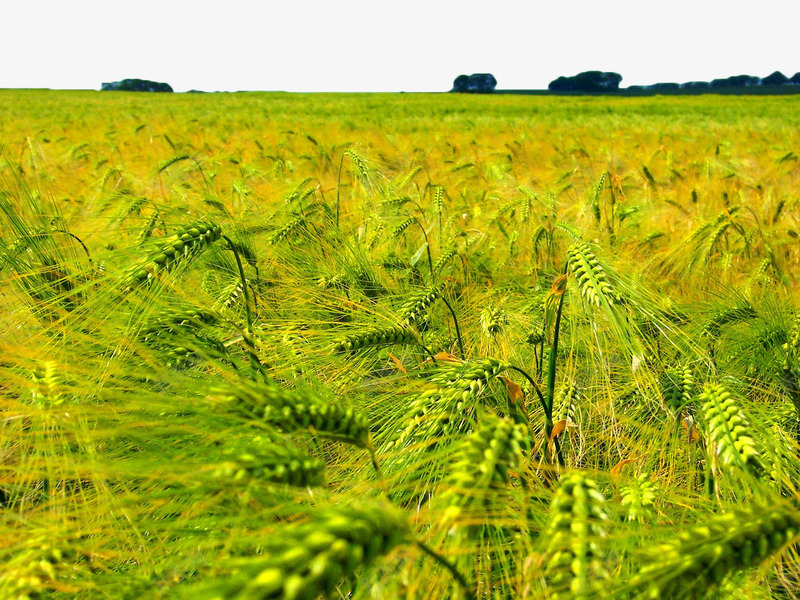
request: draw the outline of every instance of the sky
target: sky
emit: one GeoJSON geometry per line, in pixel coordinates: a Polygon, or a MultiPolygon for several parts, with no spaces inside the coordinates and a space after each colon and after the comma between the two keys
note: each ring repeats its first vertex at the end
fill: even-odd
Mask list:
{"type": "Polygon", "coordinates": [[[765,76],[778,69],[790,77],[800,70],[800,46],[797,35],[800,0],[744,2],[709,0],[487,0],[481,1],[407,0],[391,2],[380,0],[187,1],[181,0],[5,0],[0,10],[0,88],[99,89],[102,82],[139,78],[169,83],[178,92],[196,89],[207,91],[271,90],[302,92],[348,92],[447,91],[458,74],[490,72],[498,79],[498,89],[544,88],[556,77],[588,70],[615,71],[623,76],[622,86],[711,79],[740,74],[765,76]]]}

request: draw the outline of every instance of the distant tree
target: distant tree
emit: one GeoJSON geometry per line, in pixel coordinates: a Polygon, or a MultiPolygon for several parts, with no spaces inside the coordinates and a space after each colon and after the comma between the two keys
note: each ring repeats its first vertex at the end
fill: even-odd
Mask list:
{"type": "Polygon", "coordinates": [[[789,82],[796,85],[800,85],[800,72],[793,74],[793,76],[789,79],[789,82]]]}
{"type": "Polygon", "coordinates": [[[548,89],[552,91],[595,92],[613,91],[619,89],[619,85],[622,80],[622,76],[617,73],[596,71],[586,71],[570,77],[561,76],[549,84],[548,89]]]}
{"type": "Polygon", "coordinates": [[[757,86],[761,84],[761,78],[755,76],[743,75],[739,75],[730,77],[729,80],[733,86],[757,86]]]}
{"type": "Polygon", "coordinates": [[[573,78],[569,78],[561,76],[554,80],[548,86],[549,91],[574,91],[573,78]]]}
{"type": "Polygon", "coordinates": [[[474,74],[470,76],[469,87],[470,90],[480,93],[489,93],[494,91],[497,85],[497,80],[491,73],[483,73],[481,74],[474,74]]]}
{"type": "Polygon", "coordinates": [[[776,71],[761,80],[761,85],[785,85],[789,82],[789,78],[779,71],[776,71]]]}
{"type": "Polygon", "coordinates": [[[681,89],[707,89],[712,85],[708,82],[704,81],[692,81],[681,84],[681,89]]]}
{"type": "Polygon", "coordinates": [[[466,92],[468,87],[469,79],[469,75],[462,74],[455,79],[453,83],[453,87],[452,91],[457,92],[466,92]]]}
{"type": "Polygon", "coordinates": [[[711,87],[739,87],[756,86],[760,84],[760,78],[754,76],[744,75],[739,75],[726,78],[712,80],[711,87]]]}
{"type": "Polygon", "coordinates": [[[170,84],[138,79],[125,79],[121,81],[106,83],[102,83],[101,88],[102,91],[125,91],[148,92],[159,92],[172,93],[173,90],[170,84]]]}
{"type": "Polygon", "coordinates": [[[681,86],[677,83],[667,82],[662,82],[654,84],[647,86],[647,89],[658,91],[662,91],[679,90],[681,86]]]}
{"type": "Polygon", "coordinates": [[[489,93],[493,92],[497,84],[497,80],[492,74],[486,73],[477,73],[469,76],[463,75],[458,76],[454,81],[453,87],[452,91],[456,92],[479,93],[489,93]]]}

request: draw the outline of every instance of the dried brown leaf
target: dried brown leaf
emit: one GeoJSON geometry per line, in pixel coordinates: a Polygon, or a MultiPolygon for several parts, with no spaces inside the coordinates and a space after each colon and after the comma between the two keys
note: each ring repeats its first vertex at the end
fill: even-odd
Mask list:
{"type": "Polygon", "coordinates": [[[393,355],[394,354],[389,353],[389,356],[394,363],[398,369],[400,371],[405,374],[407,374],[407,370],[405,366],[403,365],[402,361],[393,355]]]}
{"type": "Polygon", "coordinates": [[[642,457],[636,457],[624,459],[614,466],[610,471],[610,475],[614,480],[619,476],[623,467],[628,464],[638,461],[642,457]]]}

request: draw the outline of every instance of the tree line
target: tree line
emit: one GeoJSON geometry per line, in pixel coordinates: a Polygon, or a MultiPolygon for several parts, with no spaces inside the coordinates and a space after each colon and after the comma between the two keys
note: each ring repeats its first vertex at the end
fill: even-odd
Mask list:
{"type": "MultiPolygon", "coordinates": [[[[650,85],[637,85],[623,88],[632,91],[697,90],[719,88],[754,87],[759,86],[781,86],[800,85],[800,71],[789,78],[778,70],[763,78],[749,75],[738,75],[706,81],[692,81],[684,83],[661,82],[650,85]]],[[[548,86],[548,91],[561,92],[598,93],[620,90],[621,75],[615,72],[587,71],[571,76],[562,76],[550,82],[548,86]]],[[[491,73],[477,73],[470,75],[459,75],[454,81],[451,92],[472,93],[490,93],[496,90],[497,80],[491,73]]]]}

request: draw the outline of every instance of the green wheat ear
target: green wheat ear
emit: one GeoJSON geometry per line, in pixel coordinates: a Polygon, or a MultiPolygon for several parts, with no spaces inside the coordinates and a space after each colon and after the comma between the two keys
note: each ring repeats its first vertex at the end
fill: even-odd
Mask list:
{"type": "Polygon", "coordinates": [[[754,307],[747,303],[742,304],[742,305],[722,310],[716,313],[703,327],[703,334],[713,339],[717,338],[721,335],[723,328],[734,324],[751,320],[757,317],[757,313],[754,307]]]}
{"type": "Polygon", "coordinates": [[[435,275],[438,275],[451,259],[453,259],[458,253],[457,247],[453,246],[440,255],[434,263],[433,268],[435,275]]]}
{"type": "Polygon", "coordinates": [[[406,230],[409,226],[413,224],[417,221],[416,217],[409,217],[398,224],[393,230],[391,234],[393,238],[400,237],[406,230]]]}
{"type": "Polygon", "coordinates": [[[509,322],[508,316],[500,307],[489,306],[481,311],[479,319],[484,334],[488,337],[492,337],[498,335],[509,322]]]}
{"type": "Polygon", "coordinates": [[[429,448],[434,448],[439,437],[460,431],[471,421],[470,410],[475,399],[485,388],[493,378],[510,366],[503,361],[492,358],[486,358],[474,362],[440,369],[429,381],[437,387],[423,392],[413,399],[405,419],[407,423],[392,446],[401,448],[411,443],[422,441],[432,442],[429,448]]]}
{"type": "Polygon", "coordinates": [[[645,473],[636,478],[628,485],[621,488],[621,504],[627,508],[626,520],[630,522],[636,522],[645,523],[650,516],[653,515],[653,508],[656,498],[655,488],[647,473],[645,473]]]}
{"type": "Polygon", "coordinates": [[[412,538],[409,526],[402,514],[389,506],[381,504],[363,505],[330,509],[320,509],[311,522],[299,525],[290,525],[279,528],[275,535],[265,541],[262,556],[228,561],[235,569],[228,581],[215,586],[218,590],[216,598],[310,600],[321,596],[332,597],[340,584],[352,578],[359,570],[369,566],[397,546],[409,542],[412,538]]]}
{"type": "Polygon", "coordinates": [[[53,361],[45,361],[41,366],[33,369],[31,373],[31,377],[34,384],[33,395],[34,404],[45,408],[61,405],[65,400],[64,388],[61,369],[57,363],[53,361]]]}
{"type": "Polygon", "coordinates": [[[441,216],[444,210],[444,187],[441,185],[433,185],[431,189],[432,191],[432,203],[434,211],[437,215],[441,216]]]}
{"type": "Polygon", "coordinates": [[[565,420],[572,423],[577,423],[576,417],[577,413],[577,404],[579,399],[580,393],[574,381],[567,381],[559,390],[555,399],[553,412],[555,421],[565,420]]]}
{"type": "Polygon", "coordinates": [[[604,171],[601,175],[597,183],[592,188],[590,199],[590,206],[594,219],[599,222],[601,219],[601,210],[600,199],[608,179],[608,172],[604,171]]]}
{"type": "Polygon", "coordinates": [[[754,432],[746,415],[738,405],[733,395],[720,384],[707,384],[698,398],[710,438],[716,446],[716,453],[723,466],[734,466],[757,475],[763,471],[762,457],[757,447],[754,437],[754,432]]]}
{"type": "Polygon", "coordinates": [[[573,473],[562,478],[560,486],[552,502],[546,536],[549,541],[548,560],[545,573],[549,580],[548,588],[552,590],[550,598],[588,598],[599,592],[602,579],[607,576],[596,540],[605,535],[604,524],[609,521],[605,511],[605,500],[594,481],[581,473],[573,473]]]}
{"type": "Polygon", "coordinates": [[[676,417],[680,417],[681,411],[687,408],[690,403],[695,392],[694,372],[691,366],[687,365],[685,366],[667,370],[664,377],[662,388],[662,396],[668,409],[670,409],[676,417]]]}
{"type": "Polygon", "coordinates": [[[368,419],[352,409],[329,403],[312,394],[286,389],[274,383],[261,383],[239,382],[236,387],[223,387],[213,390],[209,395],[209,399],[212,404],[224,407],[232,413],[258,420],[273,427],[280,432],[288,432],[306,430],[321,436],[369,449],[372,445],[368,419]]]}
{"type": "Polygon", "coordinates": [[[344,153],[351,161],[355,169],[357,175],[360,179],[365,180],[369,178],[371,170],[363,157],[353,149],[347,149],[344,153]]]}
{"type": "Polygon", "coordinates": [[[141,260],[129,270],[126,279],[127,289],[131,289],[149,282],[158,274],[162,272],[171,272],[187,264],[220,238],[223,232],[219,225],[206,219],[200,219],[180,229],[173,234],[158,241],[147,257],[141,260]]]}
{"type": "Polygon", "coordinates": [[[609,282],[605,271],[587,244],[576,242],[571,245],[567,253],[569,267],[576,279],[581,296],[589,303],[599,308],[606,306],[612,306],[620,301],[619,296],[609,282]]]}
{"type": "Polygon", "coordinates": [[[401,306],[398,312],[400,317],[408,324],[419,320],[423,317],[427,310],[439,297],[444,287],[443,283],[426,287],[415,291],[401,306]]]}
{"type": "Polygon", "coordinates": [[[407,186],[411,183],[415,176],[422,171],[422,167],[416,166],[410,171],[405,175],[394,180],[393,185],[397,188],[395,189],[401,190],[407,186]]]}
{"type": "Polygon", "coordinates": [[[0,577],[0,593],[2,597],[17,600],[28,600],[39,598],[53,597],[64,586],[64,581],[77,576],[87,576],[91,566],[87,560],[72,548],[70,543],[63,541],[56,545],[51,537],[27,540],[22,548],[18,548],[14,556],[4,564],[0,577]]]}
{"type": "Polygon", "coordinates": [[[241,486],[253,482],[265,481],[303,487],[317,486],[325,483],[325,465],[322,460],[308,456],[293,448],[277,442],[256,437],[246,443],[230,446],[222,450],[223,462],[215,466],[211,474],[218,479],[226,480],[241,486]]]}
{"type": "Polygon", "coordinates": [[[800,528],[800,519],[796,510],[782,505],[774,506],[751,505],[712,518],[705,523],[682,532],[670,540],[652,549],[650,560],[631,581],[631,587],[645,590],[646,597],[654,599],[686,599],[703,597],[721,583],[731,573],[759,565],[797,539],[800,528]]]}
{"type": "Polygon", "coordinates": [[[391,327],[369,328],[364,330],[350,335],[336,341],[333,346],[333,353],[339,353],[350,352],[362,349],[370,348],[383,347],[393,345],[405,345],[417,343],[417,338],[413,331],[404,325],[399,325],[391,327]]]}
{"type": "Polygon", "coordinates": [[[513,423],[510,419],[486,416],[482,421],[480,427],[463,442],[457,452],[455,461],[441,497],[442,503],[447,507],[445,520],[457,519],[463,509],[473,504],[482,504],[488,507],[491,503],[491,492],[504,488],[509,483],[509,470],[521,467],[524,461],[524,450],[528,445],[529,431],[522,425],[513,423]]]}
{"type": "Polygon", "coordinates": [[[301,229],[307,224],[307,218],[303,215],[301,215],[296,217],[275,232],[270,238],[270,244],[277,244],[283,240],[288,238],[301,229]]]}

